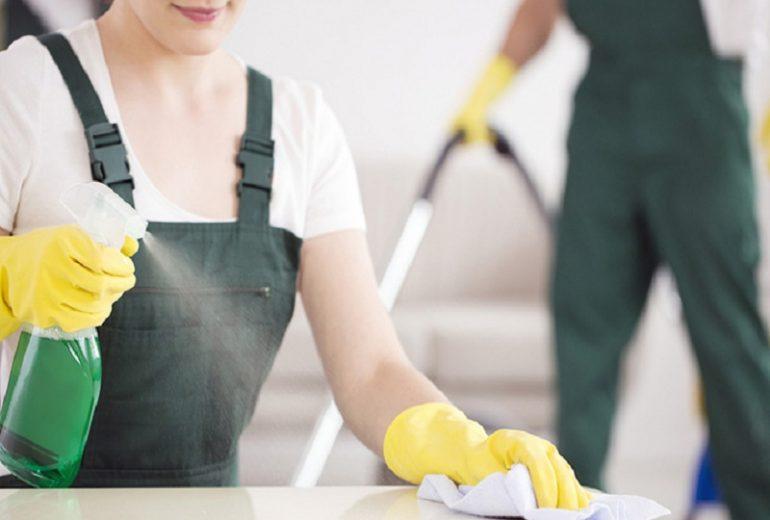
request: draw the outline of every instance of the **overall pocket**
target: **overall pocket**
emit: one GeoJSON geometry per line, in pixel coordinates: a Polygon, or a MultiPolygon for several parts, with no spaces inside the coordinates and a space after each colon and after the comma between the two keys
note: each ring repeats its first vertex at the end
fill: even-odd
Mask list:
{"type": "Polygon", "coordinates": [[[288,320],[286,294],[275,297],[268,285],[252,289],[224,289],[182,293],[172,290],[135,290],[127,294],[106,324],[99,329],[103,362],[103,387],[86,452],[88,466],[92,468],[169,470],[201,467],[232,458],[236,451],[239,436],[252,414],[260,387],[272,364],[288,320]]]}

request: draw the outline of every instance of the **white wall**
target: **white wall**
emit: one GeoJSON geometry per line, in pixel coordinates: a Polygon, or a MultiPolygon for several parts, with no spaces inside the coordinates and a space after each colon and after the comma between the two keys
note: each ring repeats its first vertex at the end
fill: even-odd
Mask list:
{"type": "MultiPolygon", "coordinates": [[[[252,64],[270,74],[310,79],[321,85],[346,130],[355,155],[361,165],[380,160],[414,164],[414,175],[422,175],[448,130],[449,123],[478,74],[497,49],[517,1],[508,0],[486,0],[482,3],[465,0],[392,0],[385,2],[364,2],[357,0],[310,2],[303,0],[251,0],[231,41],[231,47],[252,64]]],[[[564,164],[563,137],[570,107],[570,92],[584,64],[585,52],[577,37],[563,24],[545,53],[523,72],[516,88],[498,105],[494,119],[514,137],[522,156],[541,179],[546,179],[546,189],[551,195],[557,188],[564,164]]]]}

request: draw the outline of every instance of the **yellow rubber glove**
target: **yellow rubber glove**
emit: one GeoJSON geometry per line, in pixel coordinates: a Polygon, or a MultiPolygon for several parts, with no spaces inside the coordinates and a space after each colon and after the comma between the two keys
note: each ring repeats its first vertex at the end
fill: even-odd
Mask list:
{"type": "Polygon", "coordinates": [[[129,257],[137,251],[138,245],[134,239],[127,239],[121,251],[97,244],[77,226],[70,225],[40,229],[18,236],[0,237],[0,338],[7,336],[24,323],[45,328],[57,325],[67,332],[101,325],[110,313],[112,304],[126,291],[135,285],[134,266],[129,257]]]}
{"type": "Polygon", "coordinates": [[[488,436],[481,425],[469,419],[454,406],[443,403],[428,403],[409,408],[396,417],[387,430],[383,450],[385,462],[398,477],[418,485],[427,474],[444,474],[458,484],[475,485],[490,473],[505,472],[517,463],[524,464],[529,470],[539,507],[579,509],[588,505],[590,494],[581,487],[568,463],[562,458],[553,444],[528,433],[514,430],[499,430],[488,436]]]}
{"type": "Polygon", "coordinates": [[[496,57],[488,66],[480,79],[477,83],[470,97],[453,122],[453,130],[463,132],[464,142],[469,144],[478,143],[488,143],[492,141],[493,137],[488,127],[487,114],[490,106],[504,91],[514,77],[517,71],[516,65],[508,58],[501,54],[496,57]]]}
{"type": "Polygon", "coordinates": [[[761,130],[760,135],[760,140],[765,156],[765,161],[768,173],[770,174],[770,108],[768,108],[761,130]]]}

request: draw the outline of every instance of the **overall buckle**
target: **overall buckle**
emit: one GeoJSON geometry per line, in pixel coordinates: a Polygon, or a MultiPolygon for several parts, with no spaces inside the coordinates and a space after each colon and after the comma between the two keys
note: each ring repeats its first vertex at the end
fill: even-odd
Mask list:
{"type": "Polygon", "coordinates": [[[115,184],[130,183],[132,190],[134,186],[133,178],[129,175],[130,167],[127,158],[127,150],[123,142],[118,125],[106,122],[92,125],[87,128],[85,133],[88,145],[93,179],[111,186],[115,184]]]}
{"type": "Polygon", "coordinates": [[[237,155],[236,160],[238,164],[243,170],[243,178],[238,182],[237,189],[237,193],[240,197],[244,187],[248,187],[263,190],[269,195],[272,190],[273,156],[274,152],[274,141],[245,136],[242,140],[240,151],[237,155]]]}

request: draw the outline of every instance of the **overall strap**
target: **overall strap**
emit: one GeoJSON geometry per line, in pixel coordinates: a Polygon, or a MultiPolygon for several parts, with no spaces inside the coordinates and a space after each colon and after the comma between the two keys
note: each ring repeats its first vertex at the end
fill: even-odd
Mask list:
{"type": "Polygon", "coordinates": [[[52,33],[37,38],[48,50],[60,71],[84,126],[91,164],[92,178],[107,185],[122,197],[129,204],[133,205],[132,193],[134,185],[130,174],[127,153],[118,126],[109,122],[97,93],[82,65],[67,39],[62,34],[52,33]]]}
{"type": "Polygon", "coordinates": [[[269,226],[269,211],[274,163],[274,143],[271,137],[273,101],[271,80],[249,67],[248,79],[247,125],[236,161],[242,169],[242,178],[239,182],[237,189],[239,197],[239,222],[269,226]]]}

